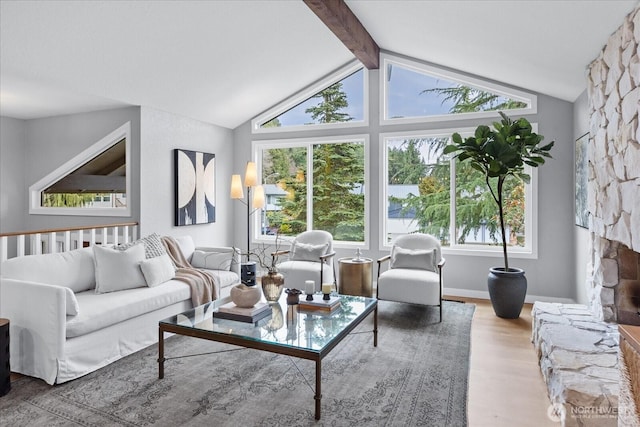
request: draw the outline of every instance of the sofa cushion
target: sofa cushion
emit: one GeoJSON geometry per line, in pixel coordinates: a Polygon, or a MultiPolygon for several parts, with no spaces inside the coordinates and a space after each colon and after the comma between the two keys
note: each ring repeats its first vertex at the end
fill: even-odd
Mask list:
{"type": "Polygon", "coordinates": [[[170,305],[185,300],[190,300],[190,289],[188,285],[176,280],[172,280],[151,288],[147,287],[126,290],[103,294],[97,294],[91,291],[75,294],[80,308],[78,316],[73,317],[67,317],[66,328],[66,337],[70,338],[83,335],[170,305]]]}
{"type": "MultiPolygon", "coordinates": [[[[228,286],[233,285],[240,283],[240,278],[235,272],[223,270],[200,269],[207,272],[213,276],[217,289],[219,290],[228,286]]],[[[220,294],[218,294],[218,298],[220,298],[220,294]]]]}
{"type": "Polygon", "coordinates": [[[233,256],[233,252],[207,252],[200,250],[194,250],[191,261],[192,266],[196,268],[201,268],[213,270],[225,270],[229,271],[231,267],[233,256]]]}
{"type": "Polygon", "coordinates": [[[190,262],[193,254],[195,250],[195,243],[190,235],[185,235],[187,236],[174,237],[183,254],[186,259],[190,262]]]}
{"type": "Polygon", "coordinates": [[[76,293],[85,291],[95,287],[95,270],[92,248],[85,248],[65,252],[52,254],[31,255],[13,258],[5,261],[1,264],[0,273],[2,277],[26,281],[55,285],[69,288],[76,293]]]}
{"type": "Polygon", "coordinates": [[[95,270],[96,278],[96,293],[103,293],[112,292],[146,286],[146,282],[140,267],[140,263],[145,260],[145,249],[143,244],[137,244],[124,251],[96,245],[93,247],[94,251],[95,270]]]}
{"type": "Polygon", "coordinates": [[[146,259],[139,264],[146,282],[149,287],[152,287],[158,285],[174,278],[176,274],[176,271],[172,261],[167,253],[157,257],[146,259]]]}
{"type": "Polygon", "coordinates": [[[148,236],[147,236],[140,239],[126,244],[122,244],[114,247],[114,249],[121,250],[126,250],[135,245],[141,243],[144,245],[145,251],[145,257],[148,259],[160,256],[167,253],[159,235],[156,233],[154,233],[148,236]]]}

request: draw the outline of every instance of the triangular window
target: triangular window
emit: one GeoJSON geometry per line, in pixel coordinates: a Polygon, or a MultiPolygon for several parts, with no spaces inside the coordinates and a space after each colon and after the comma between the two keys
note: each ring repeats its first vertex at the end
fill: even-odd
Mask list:
{"type": "Polygon", "coordinates": [[[266,112],[252,121],[253,132],[262,132],[304,129],[318,125],[325,127],[361,126],[366,124],[367,118],[366,100],[367,74],[361,65],[349,65],[266,112]]]}
{"type": "Polygon", "coordinates": [[[130,123],[128,122],[52,172],[30,187],[30,213],[35,214],[128,216],[132,213],[126,196],[129,192],[130,174],[130,123]]]}
{"type": "Polygon", "coordinates": [[[440,69],[413,61],[394,58],[388,55],[383,55],[384,70],[382,91],[383,97],[382,122],[387,123],[432,121],[447,119],[478,117],[496,115],[496,111],[508,111],[519,114],[535,113],[536,105],[536,96],[528,93],[487,82],[457,73],[440,69]]]}

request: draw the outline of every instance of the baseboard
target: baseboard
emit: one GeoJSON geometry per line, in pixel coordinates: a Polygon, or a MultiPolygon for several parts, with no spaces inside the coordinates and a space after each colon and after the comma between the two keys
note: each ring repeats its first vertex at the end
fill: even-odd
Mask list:
{"type": "MultiPolygon", "coordinates": [[[[489,300],[490,299],[488,291],[481,291],[452,288],[444,288],[443,291],[445,297],[463,297],[489,300]]],[[[569,298],[553,297],[530,295],[528,293],[525,299],[525,303],[534,303],[535,301],[548,302],[553,302],[569,304],[575,303],[575,300],[569,298]]]]}

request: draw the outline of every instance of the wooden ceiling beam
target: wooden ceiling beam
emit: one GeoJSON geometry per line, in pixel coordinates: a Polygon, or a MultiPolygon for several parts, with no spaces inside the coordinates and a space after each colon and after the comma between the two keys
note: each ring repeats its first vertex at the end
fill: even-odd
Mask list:
{"type": "Polygon", "coordinates": [[[343,43],[367,69],[379,69],[379,47],[363,25],[344,2],[344,0],[302,0],[320,19],[343,43]]]}

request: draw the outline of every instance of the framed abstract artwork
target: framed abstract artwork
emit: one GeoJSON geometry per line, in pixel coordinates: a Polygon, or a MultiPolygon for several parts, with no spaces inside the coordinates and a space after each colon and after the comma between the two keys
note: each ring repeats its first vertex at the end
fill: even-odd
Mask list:
{"type": "Polygon", "coordinates": [[[175,149],[174,154],[176,207],[175,212],[175,226],[211,223],[215,221],[215,154],[179,149],[175,149]]]}
{"type": "Polygon", "coordinates": [[[587,205],[588,195],[588,132],[576,140],[575,145],[575,224],[581,227],[588,228],[588,218],[589,214],[587,205]]]}

